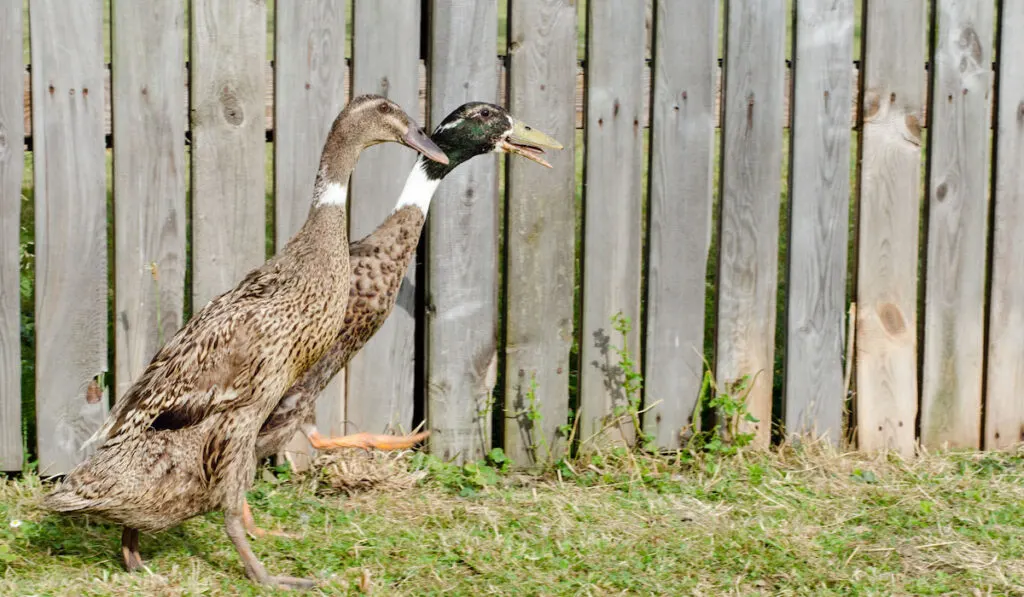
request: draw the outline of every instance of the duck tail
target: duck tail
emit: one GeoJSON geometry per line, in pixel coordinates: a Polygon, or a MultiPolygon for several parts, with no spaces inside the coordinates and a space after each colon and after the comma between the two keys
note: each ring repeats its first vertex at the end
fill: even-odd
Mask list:
{"type": "Polygon", "coordinates": [[[77,493],[74,489],[65,487],[63,485],[56,488],[48,494],[44,496],[40,504],[41,508],[55,512],[73,512],[91,509],[99,505],[96,500],[87,498],[77,493]]]}

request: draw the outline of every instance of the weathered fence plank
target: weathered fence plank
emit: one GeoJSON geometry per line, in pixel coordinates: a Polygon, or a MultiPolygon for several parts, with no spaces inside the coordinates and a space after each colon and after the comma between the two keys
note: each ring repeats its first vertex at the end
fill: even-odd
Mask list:
{"type": "MultiPolygon", "coordinates": [[[[585,439],[602,429],[616,408],[627,406],[619,358],[613,347],[621,345],[622,339],[613,329],[611,319],[619,312],[631,321],[635,329],[626,340],[626,346],[634,357],[638,357],[641,250],[641,189],[643,130],[640,126],[642,99],[641,73],[644,61],[644,12],[628,1],[588,2],[588,61],[587,80],[585,177],[582,333],[580,339],[580,381],[581,437],[585,439]]],[[[630,422],[609,428],[609,438],[630,441],[635,434],[630,422]]]]}
{"type": "Polygon", "coordinates": [[[1001,43],[998,53],[1000,60],[998,111],[997,117],[996,176],[993,194],[995,212],[992,259],[986,404],[984,428],[984,449],[1006,448],[1024,441],[1024,310],[1024,79],[1015,58],[1024,56],[1024,0],[1004,0],[1000,10],[1001,43]]]}
{"type": "Polygon", "coordinates": [[[783,71],[785,62],[786,16],[784,0],[739,0],[729,3],[726,13],[726,69],[722,142],[720,247],[718,281],[717,352],[716,375],[720,389],[736,393],[729,387],[747,376],[747,407],[758,423],[743,422],[739,429],[754,433],[757,445],[766,445],[770,438],[774,358],[780,193],[781,189],[783,71]]]}
{"type": "Polygon", "coordinates": [[[211,299],[236,285],[247,272],[265,261],[265,223],[264,72],[266,45],[266,8],[263,1],[236,2],[228,0],[194,0],[192,11],[190,93],[192,140],[192,223],[193,310],[198,311],[211,299]]]}
{"type": "Polygon", "coordinates": [[[932,447],[980,448],[985,306],[985,267],[988,234],[989,130],[994,3],[968,0],[939,0],[936,4],[936,46],[933,60],[935,76],[930,137],[929,225],[926,269],[921,416],[921,444],[932,447]]]}
{"type": "MultiPolygon", "coordinates": [[[[275,229],[276,249],[280,250],[302,225],[308,214],[321,151],[332,122],[345,103],[347,90],[344,85],[346,36],[344,6],[331,0],[294,0],[275,3],[274,166],[275,229]]],[[[345,406],[344,374],[342,370],[323,391],[317,402],[317,426],[326,436],[344,435],[345,406]]],[[[312,449],[303,433],[298,433],[286,449],[298,466],[299,454],[310,455],[312,449]]]]}
{"type": "MultiPolygon", "coordinates": [[[[428,253],[426,279],[426,411],[429,424],[431,452],[446,460],[470,461],[480,459],[491,447],[492,390],[496,382],[497,362],[498,213],[497,189],[497,158],[481,155],[455,170],[440,186],[432,204],[432,215],[426,231],[428,253]]],[[[497,92],[497,72],[492,57],[497,41],[496,0],[473,1],[436,0],[432,3],[430,51],[430,127],[435,127],[451,110],[468,101],[495,101],[497,92]]]]}
{"type": "Polygon", "coordinates": [[[791,131],[790,227],[785,382],[785,427],[787,434],[815,433],[837,444],[843,436],[845,320],[845,297],[850,195],[850,104],[853,93],[848,66],[852,58],[854,19],[853,0],[807,0],[796,4],[794,115],[791,131]]]}
{"type": "Polygon", "coordinates": [[[861,181],[858,254],[857,363],[857,430],[859,446],[865,450],[894,449],[908,455],[914,451],[917,404],[917,298],[921,112],[925,89],[925,78],[917,66],[925,61],[925,4],[923,0],[899,2],[867,2],[866,26],[861,181]]]}
{"type": "Polygon", "coordinates": [[[88,454],[79,448],[100,424],[107,410],[107,286],[106,189],[102,111],[103,103],[103,43],[102,2],[97,0],[69,3],[52,0],[37,0],[31,4],[30,30],[47,34],[31,36],[34,148],[35,245],[36,251],[36,406],[39,470],[44,475],[64,473],[88,454]]]}
{"type": "Polygon", "coordinates": [[[22,139],[24,132],[22,113],[22,61],[23,25],[22,6],[20,2],[5,2],[0,5],[0,471],[21,470],[23,463],[21,404],[20,264],[20,232],[21,190],[24,160],[22,139]]]}
{"type": "MultiPolygon", "coordinates": [[[[575,107],[575,125],[578,130],[583,127],[584,109],[584,70],[581,62],[576,66],[575,96],[573,100],[575,107]]],[[[268,63],[265,68],[266,76],[264,100],[265,104],[265,125],[267,133],[274,130],[273,85],[273,65],[268,63]]],[[[642,71],[642,79],[644,103],[640,120],[642,127],[648,127],[650,123],[649,102],[652,82],[650,68],[645,66],[642,71]]],[[[419,108],[418,117],[426,119],[426,98],[427,92],[425,64],[421,60],[419,76],[419,108]]],[[[505,75],[505,57],[498,57],[495,63],[499,72],[498,93],[498,104],[503,105],[507,102],[505,75]]],[[[791,109],[790,84],[791,68],[787,65],[785,77],[784,122],[789,123],[791,109]]],[[[720,126],[720,113],[719,106],[722,76],[722,70],[720,65],[716,70],[716,90],[714,115],[716,128],[720,126]]],[[[25,112],[26,135],[31,136],[30,123],[31,112],[30,99],[27,89],[30,73],[25,68],[24,75],[26,87],[24,108],[25,112]]],[[[852,97],[850,127],[855,129],[859,113],[856,96],[852,97]]],[[[851,63],[849,67],[854,89],[858,89],[860,72],[857,63],[851,63]]],[[[109,135],[111,128],[111,113],[109,101],[105,106],[105,133],[109,135]]],[[[347,63],[343,68],[346,89],[350,69],[347,63]]],[[[109,85],[109,69],[105,69],[105,80],[109,85]]],[[[926,64],[920,66],[924,77],[926,73],[926,64]]],[[[925,105],[922,114],[926,117],[925,105]]],[[[187,111],[187,106],[183,105],[182,109],[187,111]]]]}
{"type": "Polygon", "coordinates": [[[567,421],[569,390],[569,357],[574,332],[573,303],[576,224],[575,135],[573,101],[577,46],[577,4],[571,0],[510,0],[510,38],[514,45],[509,54],[509,107],[513,114],[557,139],[565,149],[548,153],[549,170],[516,158],[508,160],[506,239],[506,358],[504,376],[504,449],[514,462],[525,463],[547,459],[546,445],[556,459],[564,451],[564,439],[556,430],[567,421]],[[532,420],[527,415],[531,385],[535,383],[534,408],[541,418],[532,420]]]}
{"type": "MultiPolygon", "coordinates": [[[[351,361],[348,368],[347,417],[350,431],[366,431],[378,433],[393,429],[409,431],[412,423],[414,404],[416,282],[416,268],[413,262],[401,287],[395,309],[381,328],[351,361]]],[[[420,3],[412,0],[356,0],[354,8],[353,45],[353,93],[375,93],[388,97],[414,116],[417,104],[420,27],[420,3]]],[[[350,213],[350,239],[357,240],[372,232],[392,210],[417,155],[413,150],[392,143],[372,147],[365,151],[353,176],[350,213]]]]}
{"type": "Polygon", "coordinates": [[[180,107],[184,100],[184,6],[179,2],[158,2],[151,5],[117,1],[112,12],[112,70],[115,263],[115,399],[123,395],[137,379],[157,351],[182,325],[186,265],[184,135],[187,120],[180,107]]]}
{"type": "Polygon", "coordinates": [[[704,368],[703,353],[707,256],[711,239],[713,170],[715,155],[714,126],[715,81],[718,47],[717,2],[685,3],[658,2],[654,40],[654,90],[650,152],[649,246],[645,367],[645,406],[662,402],[644,414],[645,431],[654,435],[657,447],[668,449],[679,448],[683,430],[691,424],[702,384],[704,368]]]}

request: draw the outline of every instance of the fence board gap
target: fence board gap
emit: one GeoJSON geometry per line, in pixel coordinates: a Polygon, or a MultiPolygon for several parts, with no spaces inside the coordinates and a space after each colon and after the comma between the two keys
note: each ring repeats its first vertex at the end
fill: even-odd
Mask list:
{"type": "MultiPolygon", "coordinates": [[[[400,290],[395,308],[384,324],[350,362],[347,371],[347,418],[349,432],[362,431],[380,433],[392,430],[411,431],[414,407],[416,303],[415,296],[416,265],[414,261],[410,266],[400,290]]],[[[420,3],[406,0],[356,0],[354,8],[353,41],[353,95],[376,93],[389,98],[415,118],[419,99],[420,3]]],[[[391,212],[417,155],[413,150],[393,143],[386,143],[369,148],[363,153],[352,179],[350,199],[350,238],[354,241],[362,238],[378,227],[391,212]]]]}
{"type": "MultiPolygon", "coordinates": [[[[476,157],[448,175],[436,193],[427,232],[426,310],[426,410],[431,433],[430,450],[444,460],[472,461],[483,457],[491,446],[491,404],[497,369],[498,204],[497,199],[497,159],[491,155],[476,157]]],[[[492,58],[496,42],[497,0],[466,3],[449,0],[437,0],[432,3],[430,49],[430,124],[433,129],[454,109],[468,101],[496,101],[497,71],[492,58]]]]}
{"type": "Polygon", "coordinates": [[[929,447],[980,448],[985,306],[985,264],[988,234],[991,74],[990,64],[993,42],[994,3],[958,0],[938,0],[936,43],[933,60],[934,76],[928,149],[930,154],[929,211],[924,324],[924,353],[921,416],[921,443],[929,447]]]}
{"type": "Polygon", "coordinates": [[[573,105],[577,47],[577,5],[569,0],[510,0],[511,22],[510,38],[517,44],[509,59],[508,105],[515,116],[559,140],[564,150],[548,153],[551,170],[513,157],[507,162],[506,261],[506,331],[504,383],[504,449],[512,460],[519,463],[543,462],[549,455],[556,458],[564,451],[565,438],[557,431],[568,419],[570,356],[573,337],[573,301],[576,239],[576,131],[573,105]],[[541,417],[529,419],[531,386],[535,411],[541,417]]]}
{"type": "Polygon", "coordinates": [[[34,1],[30,14],[31,30],[47,34],[31,36],[32,75],[36,271],[36,410],[40,473],[47,475],[64,473],[89,454],[79,448],[101,423],[107,409],[106,373],[108,369],[107,298],[107,207],[103,128],[103,34],[102,3],[98,0],[86,0],[70,4],[53,0],[34,1]]]}
{"type": "Polygon", "coordinates": [[[190,88],[192,155],[193,307],[197,312],[211,299],[235,286],[248,272],[264,262],[266,249],[265,164],[264,130],[265,116],[264,92],[266,77],[266,47],[265,4],[261,2],[238,3],[228,0],[193,0],[192,12],[190,88]]]}
{"type": "Polygon", "coordinates": [[[681,446],[681,434],[692,422],[703,379],[704,366],[705,280],[712,226],[712,182],[715,156],[714,135],[718,29],[717,2],[686,4],[658,2],[655,24],[650,174],[649,237],[646,338],[644,366],[645,408],[662,401],[644,415],[645,430],[653,435],[658,448],[673,449],[681,446]]]}
{"type": "Polygon", "coordinates": [[[729,3],[726,13],[726,76],[723,99],[722,183],[719,256],[716,373],[719,389],[741,399],[745,394],[748,409],[758,422],[741,422],[739,431],[753,433],[757,445],[766,445],[770,439],[774,364],[779,220],[782,157],[784,57],[786,37],[786,13],[783,0],[746,0],[729,3]],[[738,390],[735,384],[745,379],[748,392],[738,390]]]}
{"type": "Polygon", "coordinates": [[[925,61],[924,1],[905,2],[867,2],[866,16],[861,186],[859,221],[856,350],[857,418],[859,447],[866,450],[892,449],[908,455],[914,451],[917,408],[917,301],[922,109],[925,92],[925,74],[918,66],[925,61]]]}
{"type": "MultiPolygon", "coordinates": [[[[323,146],[333,121],[347,100],[347,68],[343,68],[347,44],[346,36],[338,34],[346,30],[346,8],[331,0],[301,0],[275,3],[274,70],[274,167],[274,234],[276,250],[280,251],[301,227],[309,213],[314,183],[323,146]]],[[[344,435],[345,415],[344,369],[322,391],[316,406],[317,428],[327,437],[344,435]]],[[[298,468],[304,468],[312,455],[312,447],[300,431],[284,450],[298,468]]]]}
{"type": "Polygon", "coordinates": [[[1024,347],[1024,77],[1012,57],[1024,55],[1024,0],[1005,0],[1001,5],[999,55],[1007,59],[1000,64],[996,146],[995,184],[993,192],[995,214],[992,253],[991,286],[984,438],[984,449],[1008,448],[1024,441],[1024,347]]]}
{"type": "Polygon", "coordinates": [[[850,196],[850,111],[853,88],[848,66],[852,60],[854,19],[853,0],[811,0],[797,3],[793,124],[791,130],[790,228],[786,334],[786,360],[784,394],[786,434],[826,435],[835,444],[842,438],[843,409],[845,404],[843,355],[845,348],[847,256],[850,196]]]}
{"type": "MultiPolygon", "coordinates": [[[[642,224],[641,220],[643,133],[640,123],[643,108],[642,77],[644,63],[645,13],[628,1],[588,2],[588,29],[586,129],[583,285],[583,304],[580,383],[581,437],[585,439],[601,431],[617,409],[625,409],[628,405],[620,359],[613,347],[621,347],[623,340],[613,328],[612,318],[620,313],[632,323],[633,331],[624,342],[632,358],[639,360],[639,314],[642,224]]],[[[631,442],[635,434],[631,421],[608,427],[607,440],[631,442]]]]}
{"type": "Polygon", "coordinates": [[[22,5],[17,2],[0,3],[0,471],[22,470],[23,462],[21,395],[21,295],[20,240],[21,190],[24,162],[23,144],[24,122],[22,114],[23,62],[22,48],[24,31],[22,5]]]}

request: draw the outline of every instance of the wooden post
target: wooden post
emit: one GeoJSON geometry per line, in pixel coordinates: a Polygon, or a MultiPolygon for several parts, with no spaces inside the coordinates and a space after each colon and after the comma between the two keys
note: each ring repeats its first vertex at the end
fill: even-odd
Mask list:
{"type": "Polygon", "coordinates": [[[917,405],[917,284],[921,163],[920,146],[924,94],[925,2],[921,0],[890,2],[875,0],[866,3],[864,89],[858,253],[857,390],[857,416],[859,447],[865,450],[890,449],[909,455],[914,452],[917,405]]]}
{"type": "Polygon", "coordinates": [[[547,459],[543,446],[545,441],[555,459],[562,454],[565,439],[556,432],[567,421],[569,389],[569,357],[573,336],[573,302],[577,206],[575,171],[575,96],[577,41],[577,3],[571,0],[510,0],[508,105],[514,115],[557,139],[565,149],[548,153],[551,170],[518,158],[509,158],[507,174],[506,265],[506,356],[504,376],[504,449],[513,461],[523,464],[547,459]],[[528,395],[534,382],[535,406],[542,418],[533,420],[527,417],[528,395]]]}
{"type": "MultiPolygon", "coordinates": [[[[274,164],[275,229],[276,247],[279,252],[303,224],[309,213],[314,183],[323,146],[332,123],[347,99],[345,80],[346,17],[343,5],[331,0],[287,0],[275,3],[274,164]]],[[[316,415],[318,427],[326,436],[343,436],[345,429],[344,369],[331,381],[318,398],[316,415]]],[[[296,467],[301,468],[309,463],[313,449],[301,431],[285,448],[296,467]]]]}
{"type": "MultiPolygon", "coordinates": [[[[580,339],[580,433],[584,440],[599,431],[616,408],[625,407],[628,398],[623,388],[619,357],[610,346],[622,344],[622,339],[612,326],[612,317],[620,313],[631,321],[633,328],[625,344],[632,356],[639,361],[641,244],[641,189],[643,138],[641,123],[645,33],[645,13],[634,1],[608,1],[587,3],[588,18],[585,182],[582,333],[580,339]]],[[[634,435],[633,424],[625,421],[609,429],[608,439],[631,442],[634,435]]]]}
{"type": "Polygon", "coordinates": [[[740,396],[731,386],[746,376],[748,385],[747,407],[758,423],[741,422],[740,430],[754,433],[756,445],[768,445],[771,428],[777,284],[777,263],[781,178],[786,19],[784,0],[733,0],[726,9],[726,69],[722,139],[721,204],[719,253],[716,375],[719,388],[740,396]]]}
{"type": "Polygon", "coordinates": [[[993,193],[995,210],[992,261],[987,374],[986,413],[984,424],[984,449],[1007,448],[1024,441],[1024,294],[1024,77],[1016,60],[1024,54],[1024,0],[1004,0],[1000,8],[999,89],[996,140],[996,175],[993,193]]]}
{"type": "Polygon", "coordinates": [[[44,33],[31,36],[36,270],[36,409],[40,475],[63,474],[89,454],[80,450],[83,442],[99,427],[107,411],[107,262],[106,189],[103,126],[104,90],[103,86],[102,1],[90,0],[69,3],[56,0],[35,0],[30,10],[31,30],[44,33]]]}
{"type": "Polygon", "coordinates": [[[931,97],[929,152],[931,162],[929,186],[929,223],[925,294],[921,429],[921,444],[930,447],[980,448],[985,306],[985,266],[988,234],[990,163],[990,121],[994,4],[990,2],[968,2],[964,0],[940,0],[935,4],[937,33],[933,61],[934,91],[931,97]]]}
{"type": "Polygon", "coordinates": [[[157,2],[150,5],[127,2],[115,2],[112,17],[112,64],[113,152],[115,236],[115,361],[116,399],[123,395],[145,370],[156,351],[182,327],[186,262],[185,231],[186,217],[184,151],[185,114],[181,107],[185,101],[184,70],[184,6],[179,2],[157,2]]]}
{"type": "Polygon", "coordinates": [[[796,4],[795,61],[789,198],[790,228],[787,301],[785,389],[785,430],[788,436],[803,434],[824,435],[835,445],[841,440],[845,401],[844,382],[845,314],[850,193],[850,136],[851,99],[853,95],[851,71],[854,24],[853,0],[806,0],[796,4]]]}
{"type": "Polygon", "coordinates": [[[691,424],[703,381],[704,361],[705,278],[711,234],[713,190],[715,98],[718,45],[717,2],[687,3],[658,2],[654,42],[654,91],[650,154],[650,176],[649,239],[645,374],[645,406],[660,403],[644,415],[645,430],[654,435],[657,447],[671,450],[679,447],[683,430],[691,424]]]}
{"type": "MultiPolygon", "coordinates": [[[[413,262],[402,285],[394,310],[385,323],[362,349],[353,357],[348,366],[347,418],[350,432],[363,431],[379,433],[393,429],[409,432],[413,420],[415,359],[416,267],[413,262]]],[[[353,44],[353,95],[376,93],[389,98],[415,118],[418,104],[420,15],[420,2],[416,0],[356,0],[354,9],[353,44]]],[[[393,142],[370,147],[363,153],[352,179],[350,198],[350,239],[354,241],[363,238],[381,224],[394,207],[409,171],[417,158],[416,152],[393,142]]]]}
{"type": "Polygon", "coordinates": [[[264,71],[266,48],[266,7],[263,1],[194,0],[191,10],[192,33],[191,37],[190,72],[192,147],[192,222],[193,312],[199,311],[211,299],[237,285],[248,272],[262,264],[266,257],[265,204],[264,71]]]}
{"type": "MultiPolygon", "coordinates": [[[[430,429],[430,451],[445,460],[470,461],[479,459],[491,448],[492,392],[496,382],[497,358],[498,225],[497,158],[489,155],[474,158],[448,175],[433,198],[427,230],[426,355],[426,413],[430,429]]],[[[435,0],[432,4],[430,46],[430,128],[436,127],[451,111],[467,101],[496,101],[497,73],[495,62],[497,1],[458,2],[451,0],[435,0]]]]}
{"type": "Polygon", "coordinates": [[[20,276],[20,232],[21,190],[24,161],[23,147],[24,127],[22,102],[23,84],[22,44],[23,30],[22,4],[18,2],[0,3],[0,471],[21,471],[23,464],[21,393],[20,276]]]}

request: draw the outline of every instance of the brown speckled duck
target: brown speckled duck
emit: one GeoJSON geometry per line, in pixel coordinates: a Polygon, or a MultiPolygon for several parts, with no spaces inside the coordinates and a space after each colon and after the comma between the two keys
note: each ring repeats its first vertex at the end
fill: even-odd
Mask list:
{"type": "Polygon", "coordinates": [[[54,511],[88,513],[123,525],[122,554],[126,568],[137,569],[143,564],[138,552],[138,531],[161,531],[196,515],[219,509],[224,511],[226,532],[242,558],[247,576],[257,582],[282,587],[309,587],[314,583],[305,579],[269,575],[250,549],[244,530],[245,493],[254,478],[257,431],[287,390],[329,348],[343,322],[349,295],[349,246],[346,230],[347,181],[363,148],[381,142],[401,142],[444,164],[448,159],[400,107],[379,95],[354,97],[335,120],[324,146],[310,212],[304,225],[279,254],[248,274],[236,287],[210,301],[160,350],[89,442],[99,444],[96,453],[74,469],[44,499],[43,506],[54,511]]]}
{"type": "MultiPolygon", "coordinates": [[[[393,213],[373,233],[350,245],[351,285],[349,303],[343,326],[328,351],[287,390],[277,407],[262,426],[257,441],[257,456],[261,459],[281,451],[297,430],[301,429],[316,449],[348,447],[394,449],[409,447],[424,439],[429,432],[408,436],[379,435],[366,433],[334,438],[324,438],[317,432],[314,407],[317,397],[326,386],[383,324],[393,309],[401,283],[416,249],[432,197],[443,178],[461,164],[476,156],[494,152],[519,154],[550,168],[543,158],[544,148],[561,149],[562,145],[547,135],[517,120],[501,107],[490,103],[472,102],[456,108],[435,130],[430,138],[450,159],[446,165],[419,158],[412,170],[393,213]]],[[[245,524],[251,535],[262,536],[266,532],[257,527],[246,505],[245,524]]]]}

